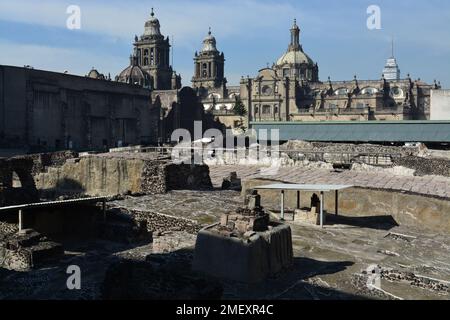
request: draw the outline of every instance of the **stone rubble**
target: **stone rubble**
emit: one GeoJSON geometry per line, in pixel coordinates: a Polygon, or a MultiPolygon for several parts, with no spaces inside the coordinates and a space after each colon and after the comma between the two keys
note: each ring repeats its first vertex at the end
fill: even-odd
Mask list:
{"type": "Polygon", "coordinates": [[[270,218],[269,214],[262,209],[261,204],[261,197],[256,191],[252,191],[251,194],[246,196],[246,207],[238,208],[235,213],[230,213],[222,215],[220,219],[220,224],[218,227],[218,231],[221,235],[231,237],[237,237],[249,239],[257,232],[263,232],[271,229],[270,225],[269,227],[270,218]]]}
{"type": "Polygon", "coordinates": [[[110,209],[111,210],[119,211],[122,214],[126,215],[130,217],[139,224],[145,222],[148,231],[154,234],[160,234],[166,232],[180,231],[184,231],[191,234],[195,234],[203,227],[195,221],[180,217],[172,216],[153,212],[122,208],[118,207],[115,207],[110,209]]]}
{"type": "Polygon", "coordinates": [[[415,171],[415,176],[425,176],[430,175],[443,176],[450,177],[450,160],[446,159],[430,159],[421,157],[410,156],[393,160],[395,165],[404,167],[409,168],[415,171]]]}
{"type": "Polygon", "coordinates": [[[23,233],[11,235],[3,239],[0,243],[0,268],[4,268],[17,271],[27,271],[33,268],[37,267],[50,260],[57,260],[61,258],[64,253],[62,245],[53,241],[33,230],[23,230],[23,233]]]}
{"type": "Polygon", "coordinates": [[[228,190],[241,191],[242,187],[241,183],[241,179],[239,179],[236,172],[231,172],[228,176],[224,178],[222,184],[221,189],[224,190],[228,190]]]}
{"type": "Polygon", "coordinates": [[[141,261],[123,260],[113,264],[108,268],[103,282],[102,291],[102,298],[108,300],[130,300],[201,300],[220,299],[223,291],[221,284],[217,281],[191,271],[190,266],[191,257],[190,253],[176,252],[175,253],[158,255],[151,255],[147,257],[146,261],[141,261]]]}
{"type": "Polygon", "coordinates": [[[400,282],[398,281],[408,282],[412,286],[418,287],[424,289],[434,291],[440,294],[448,295],[450,293],[450,289],[449,282],[445,282],[425,277],[419,276],[411,272],[405,272],[397,270],[391,269],[382,269],[381,274],[381,278],[393,282],[400,282]]]}

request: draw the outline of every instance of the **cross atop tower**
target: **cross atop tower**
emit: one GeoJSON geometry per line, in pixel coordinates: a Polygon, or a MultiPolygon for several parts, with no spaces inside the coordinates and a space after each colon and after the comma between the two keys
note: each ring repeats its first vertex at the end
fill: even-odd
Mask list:
{"type": "Polygon", "coordinates": [[[391,49],[392,51],[392,57],[394,57],[394,37],[392,37],[391,49]]]}

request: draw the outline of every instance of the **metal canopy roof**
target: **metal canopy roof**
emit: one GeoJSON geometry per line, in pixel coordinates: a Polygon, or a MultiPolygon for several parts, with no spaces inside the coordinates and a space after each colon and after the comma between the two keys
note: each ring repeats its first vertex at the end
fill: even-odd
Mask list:
{"type": "Polygon", "coordinates": [[[0,211],[3,211],[20,210],[37,208],[48,207],[61,206],[73,204],[79,204],[94,203],[106,201],[108,199],[105,197],[92,197],[90,198],[86,198],[74,199],[58,201],[45,202],[33,203],[18,205],[4,207],[0,207],[0,211]]]}
{"type": "Polygon", "coordinates": [[[269,185],[266,185],[254,187],[254,189],[261,190],[284,190],[307,191],[312,192],[316,191],[323,192],[338,191],[346,189],[353,188],[353,185],[337,185],[315,184],[273,184],[269,185]]]}
{"type": "Polygon", "coordinates": [[[252,128],[257,130],[264,129],[270,130],[279,129],[280,139],[282,141],[293,140],[343,142],[431,142],[450,142],[450,121],[366,121],[360,122],[353,121],[351,122],[251,122],[252,128]]]}

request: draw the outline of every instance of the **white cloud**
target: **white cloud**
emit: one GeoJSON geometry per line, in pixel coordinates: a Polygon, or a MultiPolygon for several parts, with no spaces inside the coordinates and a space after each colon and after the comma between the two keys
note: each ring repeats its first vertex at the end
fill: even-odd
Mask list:
{"type": "Polygon", "coordinates": [[[174,36],[177,44],[193,49],[197,47],[211,25],[215,34],[221,37],[237,36],[242,37],[250,37],[257,32],[262,33],[266,30],[286,23],[287,17],[291,20],[295,15],[294,8],[289,4],[279,4],[275,1],[271,2],[263,2],[255,0],[231,0],[218,3],[196,1],[188,3],[184,0],[161,1],[111,2],[88,1],[46,0],[39,1],[21,0],[0,2],[0,19],[10,21],[64,28],[66,24],[67,15],[66,10],[69,5],[77,2],[81,9],[82,17],[82,32],[95,33],[123,39],[132,39],[135,34],[142,34],[144,27],[144,23],[149,17],[151,6],[155,6],[156,14],[161,23],[162,31],[165,35],[174,36]]]}
{"type": "MultiPolygon", "coordinates": [[[[412,73],[421,74],[429,61],[435,57],[440,61],[450,51],[449,33],[446,22],[450,17],[449,13],[432,6],[422,5],[411,6],[410,1],[406,1],[400,6],[383,5],[383,31],[367,34],[365,26],[366,13],[364,5],[338,5],[332,1],[320,8],[317,4],[278,2],[274,0],[229,0],[225,1],[175,0],[113,1],[71,0],[16,0],[12,1],[0,0],[0,20],[61,28],[66,28],[67,7],[72,4],[80,5],[82,12],[82,32],[96,35],[109,43],[131,43],[135,34],[141,34],[152,5],[161,23],[163,34],[175,37],[175,67],[183,76],[183,84],[188,85],[192,74],[191,59],[194,51],[199,50],[202,40],[210,26],[218,39],[220,48],[229,58],[232,51],[223,44],[231,44],[235,39],[249,44],[233,59],[227,60],[226,74],[231,84],[236,84],[240,77],[238,73],[253,74],[258,70],[253,65],[264,66],[266,61],[274,61],[286,48],[284,44],[279,48],[279,53],[273,54],[273,42],[281,38],[288,42],[287,29],[296,16],[303,33],[302,39],[306,37],[305,48],[310,51],[316,44],[318,52],[312,58],[323,55],[318,65],[326,65],[341,50],[343,59],[338,64],[354,65],[359,45],[389,52],[389,43],[391,35],[395,36],[399,54],[404,48],[417,58],[419,63],[410,67],[412,73]],[[245,57],[243,50],[254,51],[262,62],[242,61],[245,57]],[[340,47],[326,48],[327,41],[343,43],[340,47]],[[253,48],[252,41],[259,42],[259,51],[253,48]],[[261,45],[261,38],[266,38],[265,47],[261,45]],[[251,70],[242,68],[251,65],[251,70]],[[415,19],[420,15],[421,21],[415,19]]],[[[113,76],[127,65],[127,56],[117,58],[107,51],[103,54],[90,54],[81,48],[75,50],[0,42],[2,62],[17,65],[30,64],[40,68],[61,71],[68,68],[72,72],[84,75],[93,64],[102,72],[110,71],[113,76]],[[33,50],[33,54],[23,54],[24,49],[33,50]]],[[[342,73],[330,64],[329,70],[320,69],[326,74],[342,73]]],[[[398,56],[400,62],[405,61],[405,56],[398,56]]],[[[377,74],[379,67],[371,71],[377,74]]]]}

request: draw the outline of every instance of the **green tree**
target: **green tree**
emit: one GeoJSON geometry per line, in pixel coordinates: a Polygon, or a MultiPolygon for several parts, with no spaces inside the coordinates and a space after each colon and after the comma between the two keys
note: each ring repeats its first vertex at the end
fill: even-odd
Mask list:
{"type": "Polygon", "coordinates": [[[240,98],[241,97],[236,96],[235,99],[235,103],[233,109],[233,113],[238,116],[240,117],[239,123],[240,124],[236,127],[239,128],[244,132],[246,131],[246,128],[244,124],[244,121],[243,116],[244,118],[247,114],[247,111],[245,106],[242,102],[240,98]]]}
{"type": "Polygon", "coordinates": [[[235,99],[235,103],[233,109],[234,114],[242,117],[247,115],[247,111],[244,104],[242,102],[240,98],[241,97],[236,96],[235,99]]]}

